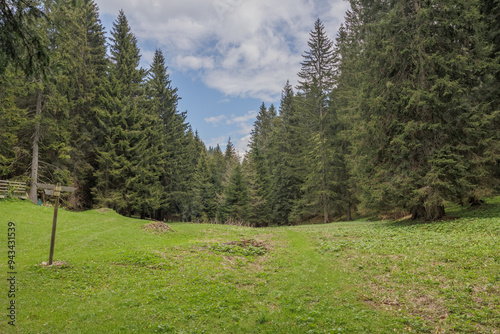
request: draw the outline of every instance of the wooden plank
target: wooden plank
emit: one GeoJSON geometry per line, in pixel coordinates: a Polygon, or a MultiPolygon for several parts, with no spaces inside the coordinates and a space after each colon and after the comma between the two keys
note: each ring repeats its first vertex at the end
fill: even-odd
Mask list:
{"type": "Polygon", "coordinates": [[[54,189],[55,185],[45,184],[36,182],[36,184],[37,188],[44,189],[54,189]]]}
{"type": "Polygon", "coordinates": [[[9,194],[14,197],[25,199],[27,198],[26,187],[26,183],[24,182],[14,181],[4,180],[0,180],[0,194],[1,192],[0,198],[4,198],[8,196],[9,194]]]}
{"type": "Polygon", "coordinates": [[[0,185],[5,185],[3,184],[7,185],[11,184],[15,185],[16,184],[25,186],[27,184],[24,182],[14,181],[4,180],[0,180],[0,185]]]}
{"type": "Polygon", "coordinates": [[[62,192],[74,192],[76,189],[76,187],[70,187],[62,186],[60,187],[62,192]]]}
{"type": "MultiPolygon", "coordinates": [[[[55,186],[55,185],[46,184],[40,183],[37,182],[36,184],[38,188],[43,189],[54,190],[55,186]]],[[[76,187],[70,187],[62,186],[60,187],[62,192],[74,192],[76,189],[76,187]]]]}
{"type": "Polygon", "coordinates": [[[27,186],[24,184],[16,184],[10,183],[6,183],[4,184],[0,184],[0,187],[3,188],[11,187],[12,188],[24,188],[27,186]]]}

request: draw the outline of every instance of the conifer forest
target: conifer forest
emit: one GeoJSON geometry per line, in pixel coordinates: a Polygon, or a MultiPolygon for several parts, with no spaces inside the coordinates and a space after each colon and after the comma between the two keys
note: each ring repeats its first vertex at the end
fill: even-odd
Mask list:
{"type": "Polygon", "coordinates": [[[500,191],[500,0],[349,0],[350,7],[336,36],[328,36],[321,20],[313,21],[297,78],[284,78],[280,105],[261,105],[251,133],[251,140],[244,158],[238,155],[230,138],[225,149],[206,146],[178,108],[179,93],[170,77],[163,50],[157,50],[150,68],[141,68],[138,42],[123,11],[118,12],[107,41],[94,0],[12,1],[1,0],[0,8],[0,179],[22,181],[30,185],[30,198],[36,202],[42,192],[34,182],[54,183],[77,187],[76,193],[63,196],[65,206],[78,210],[107,206],[123,215],[162,220],[241,224],[257,226],[292,224],[308,221],[323,223],[373,214],[391,217],[411,216],[432,221],[445,217],[445,201],[466,205],[481,205],[482,199],[500,191]]]}

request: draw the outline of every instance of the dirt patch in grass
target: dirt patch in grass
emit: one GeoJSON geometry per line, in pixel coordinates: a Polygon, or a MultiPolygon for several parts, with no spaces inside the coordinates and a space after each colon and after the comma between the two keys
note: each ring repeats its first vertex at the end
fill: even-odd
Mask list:
{"type": "Polygon", "coordinates": [[[243,239],[239,240],[212,244],[208,248],[208,250],[227,255],[236,256],[240,257],[241,256],[262,256],[268,252],[269,247],[267,243],[253,239],[243,239]]]}
{"type": "Polygon", "coordinates": [[[107,208],[100,208],[96,210],[98,213],[104,213],[111,212],[114,210],[107,208]]]}
{"type": "Polygon", "coordinates": [[[54,261],[50,266],[47,261],[46,263],[45,261],[41,263],[42,268],[43,267],[57,267],[62,268],[69,267],[68,263],[67,263],[63,261],[54,261]]]}
{"type": "Polygon", "coordinates": [[[403,309],[408,313],[435,324],[447,318],[449,311],[445,304],[444,300],[433,291],[427,290],[414,285],[412,286],[398,283],[391,278],[389,274],[375,276],[373,280],[364,284],[366,289],[365,293],[371,297],[363,296],[361,299],[372,307],[393,311],[400,311],[403,309]]]}
{"type": "Polygon", "coordinates": [[[143,229],[154,233],[174,232],[175,232],[170,226],[165,223],[159,221],[155,221],[147,224],[143,226],[143,229]]]}
{"type": "Polygon", "coordinates": [[[231,245],[238,246],[242,248],[248,248],[249,246],[263,248],[267,250],[268,249],[268,245],[266,243],[252,239],[244,239],[242,240],[236,241],[232,241],[224,243],[223,244],[227,245],[231,245]]]}

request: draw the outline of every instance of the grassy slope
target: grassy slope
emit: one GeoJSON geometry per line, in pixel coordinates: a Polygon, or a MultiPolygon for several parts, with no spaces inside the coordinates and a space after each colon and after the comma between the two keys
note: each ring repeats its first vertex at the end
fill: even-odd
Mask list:
{"type": "MultiPolygon", "coordinates": [[[[0,201],[0,220],[3,254],[7,251],[6,233],[8,220],[16,222],[17,295],[17,325],[14,331],[1,316],[0,331],[26,333],[106,333],[110,332],[235,333],[374,333],[417,332],[500,333],[500,197],[482,209],[473,211],[454,210],[453,215],[463,217],[457,220],[428,224],[373,222],[360,221],[325,225],[257,229],[217,225],[171,224],[176,232],[154,234],[140,228],[147,222],[122,217],[111,211],[77,213],[60,210],[54,259],[68,262],[68,267],[40,267],[40,263],[48,259],[52,209],[34,206],[26,202],[0,201]],[[219,243],[250,238],[263,242],[270,248],[264,256],[244,256],[214,251],[209,246],[219,243]]],[[[7,283],[0,285],[0,305],[7,305],[7,283]]],[[[0,263],[2,278],[8,273],[6,256],[0,263]]]]}

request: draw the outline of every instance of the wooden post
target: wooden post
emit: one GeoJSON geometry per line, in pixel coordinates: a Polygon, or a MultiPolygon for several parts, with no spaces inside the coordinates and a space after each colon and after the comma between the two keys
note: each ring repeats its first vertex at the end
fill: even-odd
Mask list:
{"type": "Polygon", "coordinates": [[[74,187],[69,187],[61,186],[59,182],[56,186],[52,185],[39,183],[36,183],[36,186],[41,189],[44,189],[45,194],[55,196],[55,203],[53,219],[50,250],[49,259],[49,265],[52,265],[55,240],[56,227],[57,223],[57,218],[59,203],[59,199],[61,191],[66,192],[73,192],[77,189],[74,187]]]}
{"type": "Polygon", "coordinates": [[[55,203],[53,218],[51,241],[50,248],[49,261],[48,265],[52,265],[54,249],[55,239],[57,220],[58,209],[59,205],[59,198],[61,190],[61,186],[58,182],[54,189],[55,203]]]}

